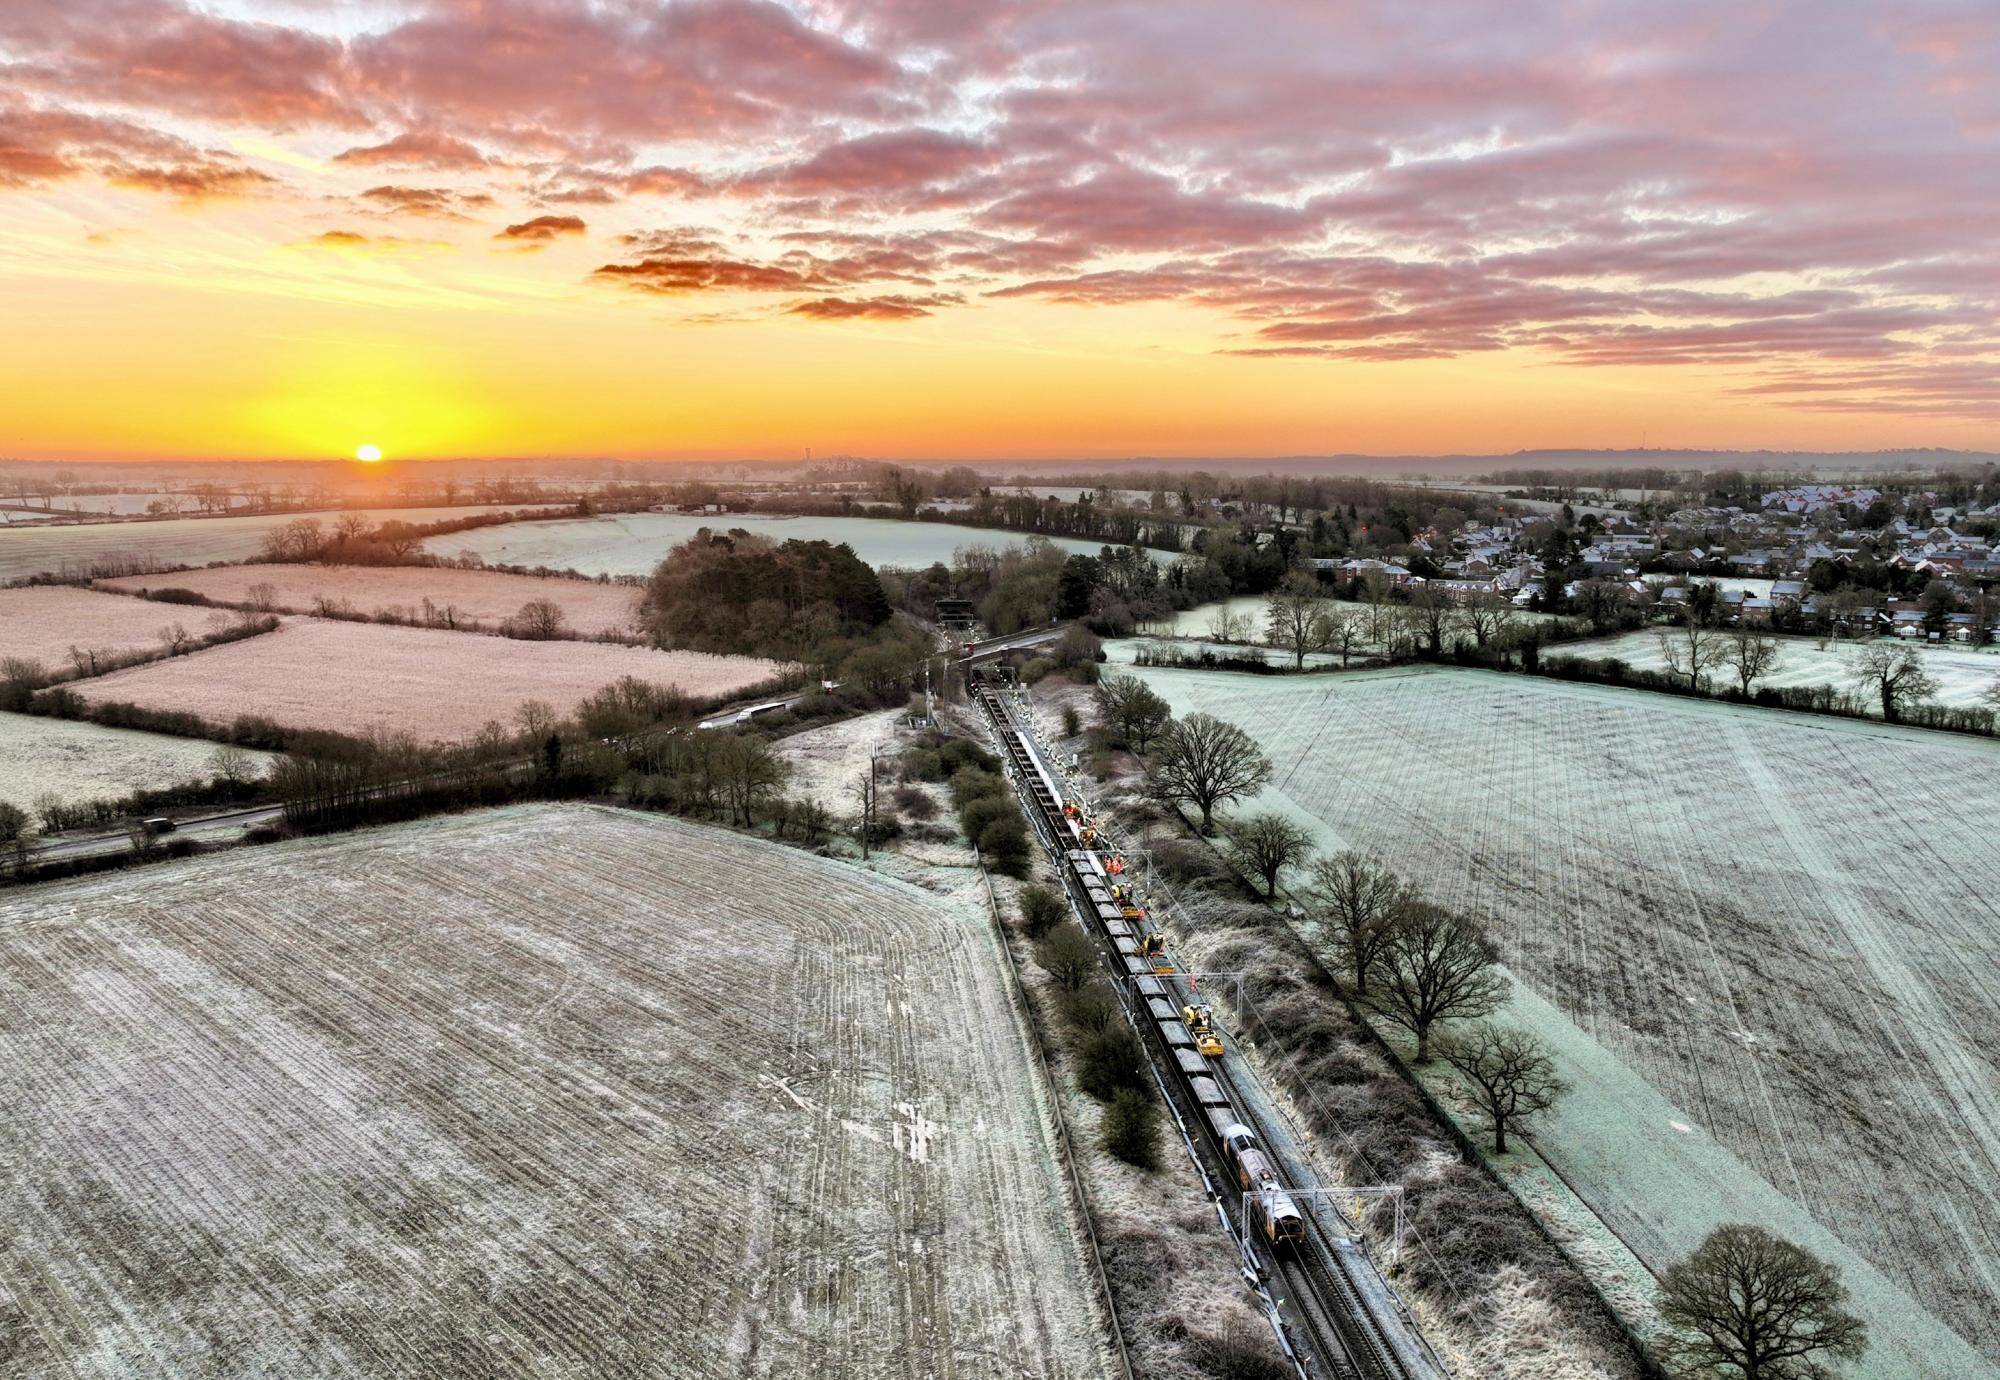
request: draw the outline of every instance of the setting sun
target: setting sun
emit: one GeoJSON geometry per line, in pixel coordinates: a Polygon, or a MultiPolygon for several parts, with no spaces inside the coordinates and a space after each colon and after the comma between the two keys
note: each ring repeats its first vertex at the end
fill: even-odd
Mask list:
{"type": "Polygon", "coordinates": [[[379,446],[372,444],[365,444],[358,447],[355,452],[355,458],[359,461],[366,463],[372,463],[380,461],[382,457],[382,452],[379,446]]]}

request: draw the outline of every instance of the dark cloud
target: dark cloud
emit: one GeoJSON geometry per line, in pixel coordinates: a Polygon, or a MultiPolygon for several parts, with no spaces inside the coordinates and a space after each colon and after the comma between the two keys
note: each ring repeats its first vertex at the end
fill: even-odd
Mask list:
{"type": "Polygon", "coordinates": [[[546,244],[566,235],[583,235],[587,227],[582,219],[573,215],[544,215],[522,222],[508,225],[493,237],[497,239],[536,245],[546,244]]]}
{"type": "Polygon", "coordinates": [[[795,302],[785,308],[787,314],[826,320],[872,319],[885,320],[902,320],[932,315],[938,307],[960,304],[962,298],[957,294],[935,294],[920,296],[890,294],[865,298],[826,297],[795,302]]]}
{"type": "Polygon", "coordinates": [[[391,184],[370,188],[359,194],[363,200],[386,212],[458,220],[468,219],[466,212],[487,209],[496,204],[495,197],[485,193],[463,192],[449,188],[404,186],[391,184]]]}

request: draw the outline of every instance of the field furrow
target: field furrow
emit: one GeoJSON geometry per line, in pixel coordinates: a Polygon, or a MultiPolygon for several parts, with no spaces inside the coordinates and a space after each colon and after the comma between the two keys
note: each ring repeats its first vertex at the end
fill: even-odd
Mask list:
{"type": "Polygon", "coordinates": [[[1375,851],[1433,898],[1484,919],[1515,976],[1554,1006],[1574,1031],[1612,1052],[1675,1110],[1663,1127],[1587,1127],[1560,1116],[1540,1147],[1655,1270],[1687,1252],[1722,1210],[1742,1212],[1774,1190],[1887,1277],[1867,1297],[1898,1350],[1882,1374],[1965,1374],[1958,1361],[1916,1361],[1949,1326],[2000,1372],[2000,934],[2000,744],[1936,733],[1472,672],[1372,672],[1332,678],[1272,680],[1212,673],[1143,671],[1180,713],[1203,709],[1243,725],[1274,757],[1274,782],[1258,802],[1310,821],[1324,845],[1375,851]],[[1701,1132],[1721,1143],[1748,1176],[1717,1201],[1689,1198],[1679,1156],[1698,1152],[1701,1132]]]}
{"type": "Polygon", "coordinates": [[[0,1376],[708,1376],[1103,1376],[1105,1352],[1055,1182],[1051,1143],[980,909],[755,840],[616,810],[525,808],[268,849],[20,894],[0,907],[0,1055],[22,1073],[0,1090],[0,1176],[18,1205],[0,1260],[8,1298],[0,1376]]]}

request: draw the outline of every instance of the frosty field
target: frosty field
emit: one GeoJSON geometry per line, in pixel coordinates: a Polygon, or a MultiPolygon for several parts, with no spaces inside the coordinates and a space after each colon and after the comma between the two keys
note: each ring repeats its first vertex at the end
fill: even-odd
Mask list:
{"type": "MultiPolygon", "coordinates": [[[[291,513],[246,516],[93,523],[25,528],[0,533],[0,583],[40,573],[88,573],[103,562],[174,565],[247,560],[258,554],[266,532],[303,517],[329,524],[340,514],[332,512],[291,513]]],[[[362,510],[370,522],[401,521],[425,523],[508,509],[472,506],[362,510]]]]}
{"type": "Polygon", "coordinates": [[[0,590],[0,656],[22,656],[40,662],[48,672],[69,672],[69,647],[116,654],[163,650],[161,630],[176,623],[197,637],[211,631],[213,624],[234,621],[229,612],[151,602],[68,586],[35,586],[0,590]]]}
{"type": "Polygon", "coordinates": [[[11,1299],[0,1375],[169,1380],[191,1377],[749,1377],[1106,1376],[1109,1368],[1057,1183],[1045,1094],[1032,1077],[986,918],[903,884],[767,843],[655,817],[587,807],[530,807],[253,850],[0,900],[0,1040],[16,1073],[0,1086],[0,1158],[15,1189],[0,1253],[0,1286],[11,1299]]]}
{"type": "MultiPolygon", "coordinates": [[[[204,741],[0,711],[0,799],[30,810],[37,795],[52,791],[68,802],[121,797],[139,789],[160,787],[214,775],[209,763],[216,745],[204,741]]],[[[261,765],[267,754],[250,753],[261,765]]]]}
{"type": "Polygon", "coordinates": [[[1259,802],[1311,820],[1322,844],[1373,850],[1436,900],[1487,920],[1514,975],[1646,1084],[1651,1098],[1611,1097],[1601,1077],[1579,1088],[1578,1098],[1664,1110],[1635,1123],[1558,1116],[1535,1143],[1655,1272],[1687,1252],[1716,1221],[1747,1217],[1787,1229],[1785,1198],[1887,1277],[1860,1301],[1879,1333],[1869,1376],[2000,1374],[2000,846],[2000,744],[1936,733],[1481,672],[1404,670],[1280,681],[1213,673],[1141,671],[1180,713],[1205,709],[1245,726],[1274,758],[1275,778],[1259,802]],[[1693,1158],[1711,1136],[1722,1157],[1693,1158]]]}
{"type": "Polygon", "coordinates": [[[225,724],[242,714],[258,715],[290,727],[317,727],[352,733],[406,731],[426,740],[455,740],[474,734],[490,719],[509,725],[522,700],[540,699],[566,715],[587,695],[625,676],[679,688],[694,696],[723,695],[773,678],[779,666],[759,659],[588,642],[515,640],[456,632],[294,617],[274,633],[76,683],[77,693],[94,702],[132,702],[146,708],[189,712],[210,723],[225,724]]]}
{"type": "MultiPolygon", "coordinates": [[[[562,607],[568,628],[588,634],[633,632],[643,591],[635,587],[447,568],[254,564],[154,576],[121,577],[100,582],[104,588],[133,592],[166,586],[191,589],[212,599],[232,603],[252,602],[251,587],[262,584],[274,586],[276,608],[298,613],[314,613],[320,600],[345,601],[357,612],[370,615],[385,610],[402,617],[421,618],[425,599],[439,608],[452,607],[461,625],[467,619],[495,630],[530,600],[548,599],[562,607]]],[[[4,595],[0,595],[0,614],[4,614],[4,595]]]]}
{"type": "MultiPolygon", "coordinates": [[[[686,541],[703,527],[721,531],[739,527],[778,542],[795,539],[849,544],[860,559],[873,566],[924,567],[936,562],[949,563],[956,548],[973,545],[998,548],[1023,542],[1023,534],[949,524],[846,517],[789,517],[743,514],[708,515],[645,513],[518,523],[427,539],[425,549],[437,556],[454,557],[469,554],[489,564],[570,569],[589,575],[648,575],[673,546],[686,541]]],[[[1058,538],[1057,544],[1067,550],[1095,556],[1103,544],[1058,538]]]]}
{"type": "MultiPolygon", "coordinates": [[[[1933,646],[1891,638],[1884,641],[1917,646],[1927,671],[1941,683],[1936,702],[1957,708],[1980,705],[1982,693],[2000,678],[2000,647],[1933,646]]],[[[1822,648],[1817,637],[1779,637],[1780,651],[1777,666],[1761,683],[1782,687],[1828,685],[1847,690],[1858,690],[1852,670],[1868,643],[1843,642],[1822,648]]],[[[1565,643],[1547,648],[1542,655],[1551,661],[1568,657],[1616,657],[1641,670],[1666,670],[1655,632],[1642,630],[1607,638],[1565,643]]],[[[1730,683],[1731,669],[1722,666],[1709,674],[1719,685],[1730,683]]]]}

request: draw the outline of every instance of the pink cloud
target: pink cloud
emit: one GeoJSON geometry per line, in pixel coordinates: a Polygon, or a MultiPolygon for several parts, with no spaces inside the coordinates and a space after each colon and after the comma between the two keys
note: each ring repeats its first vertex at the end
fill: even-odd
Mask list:
{"type": "Polygon", "coordinates": [[[475,145],[466,140],[434,130],[408,130],[382,143],[350,148],[335,156],[333,162],[365,166],[398,166],[440,171],[461,171],[486,168],[488,160],[475,145]]]}
{"type": "Polygon", "coordinates": [[[891,294],[866,298],[825,297],[797,302],[785,308],[788,314],[823,320],[873,319],[878,320],[907,320],[932,315],[938,307],[958,304],[962,299],[956,294],[936,294],[917,296],[891,294]]]}

